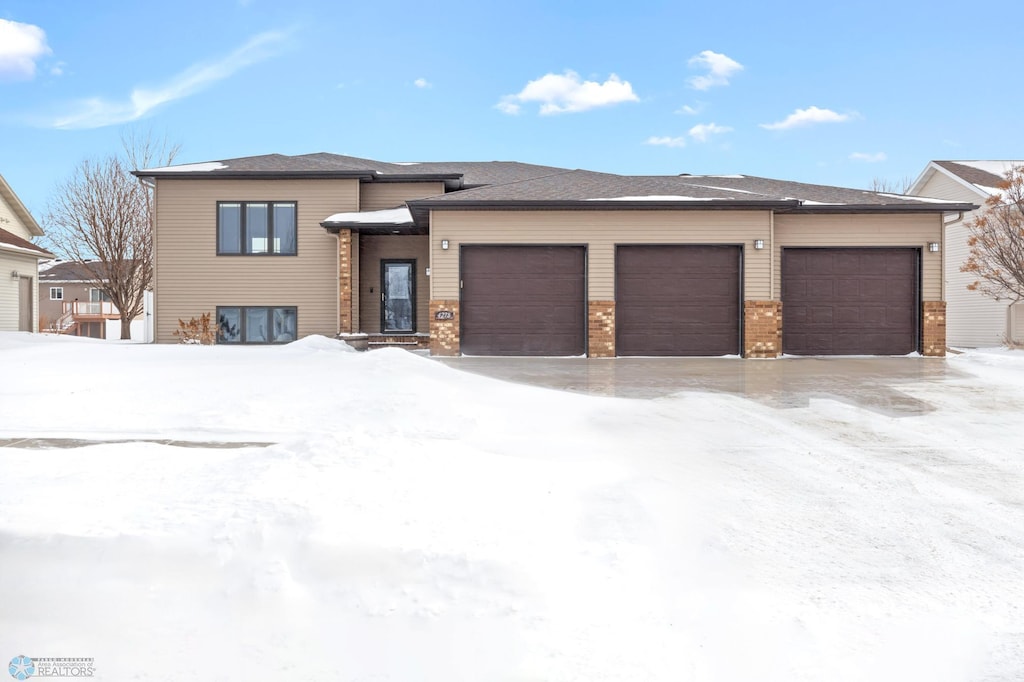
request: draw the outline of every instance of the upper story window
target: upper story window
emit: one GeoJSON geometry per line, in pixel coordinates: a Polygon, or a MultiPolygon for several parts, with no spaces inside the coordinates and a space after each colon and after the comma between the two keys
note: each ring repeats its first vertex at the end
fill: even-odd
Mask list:
{"type": "Polygon", "coordinates": [[[63,287],[50,287],[49,290],[50,300],[63,300],[63,287]]]}
{"type": "Polygon", "coordinates": [[[296,215],[297,211],[296,202],[217,202],[217,255],[296,255],[297,247],[296,215]]]}

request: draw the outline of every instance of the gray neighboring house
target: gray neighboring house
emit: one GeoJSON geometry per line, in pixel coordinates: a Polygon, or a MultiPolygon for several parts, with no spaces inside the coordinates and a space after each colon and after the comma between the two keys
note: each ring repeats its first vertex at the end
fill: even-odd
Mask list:
{"type": "Polygon", "coordinates": [[[218,344],[282,343],[311,334],[333,335],[370,345],[428,346],[433,355],[654,356],[904,355],[944,356],[946,345],[941,244],[944,216],[974,209],[972,201],[945,201],[739,175],[627,176],[509,162],[446,162],[392,163],[324,153],[293,156],[274,154],[141,170],[134,173],[155,188],[155,341],[174,342],[178,321],[210,313],[217,322],[218,344]]]}
{"type": "Polygon", "coordinates": [[[998,191],[995,186],[1004,179],[1004,175],[1011,167],[1024,165],[1024,161],[1004,160],[930,161],[907,193],[911,195],[978,204],[979,209],[950,215],[944,226],[944,285],[947,304],[947,341],[950,346],[971,348],[1000,346],[1008,342],[1018,344],[1024,343],[1024,304],[1010,301],[997,301],[967,287],[978,278],[968,273],[961,272],[960,268],[967,259],[969,234],[966,224],[984,209],[984,201],[998,191]]]}
{"type": "Polygon", "coordinates": [[[37,291],[39,261],[53,258],[53,254],[31,242],[31,238],[43,236],[42,229],[2,176],[0,176],[0,331],[34,331],[38,330],[39,310],[37,291]]]}

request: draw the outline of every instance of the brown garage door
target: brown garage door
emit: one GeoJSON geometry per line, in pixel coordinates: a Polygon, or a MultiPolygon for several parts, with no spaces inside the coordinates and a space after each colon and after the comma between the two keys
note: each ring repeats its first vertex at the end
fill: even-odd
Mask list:
{"type": "Polygon", "coordinates": [[[740,352],[740,246],[684,245],[660,246],[633,245],[616,247],[616,347],[618,356],[694,356],[735,354],[740,352]]]}
{"type": "Polygon", "coordinates": [[[918,273],[919,251],[911,248],[836,248],[821,249],[785,248],[782,254],[783,352],[795,354],[834,355],[847,354],[900,355],[918,350],[918,273]]]}
{"type": "Polygon", "coordinates": [[[462,291],[461,296],[461,348],[463,353],[473,355],[503,355],[548,356],[581,355],[585,353],[585,255],[583,246],[463,246],[461,250],[462,291]]]}

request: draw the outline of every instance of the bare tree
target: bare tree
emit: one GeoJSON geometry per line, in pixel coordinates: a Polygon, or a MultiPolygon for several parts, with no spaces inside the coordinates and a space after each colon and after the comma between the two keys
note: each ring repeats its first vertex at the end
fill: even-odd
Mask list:
{"type": "Polygon", "coordinates": [[[905,194],[913,184],[913,180],[905,175],[904,177],[897,181],[876,177],[872,179],[870,191],[891,194],[905,194]]]}
{"type": "Polygon", "coordinates": [[[967,287],[994,299],[1019,301],[1024,299],[1024,166],[1017,166],[1009,169],[997,187],[1001,192],[992,195],[985,201],[985,209],[972,220],[967,223],[969,256],[959,270],[975,274],[979,278],[967,287]]]}
{"type": "Polygon", "coordinates": [[[93,286],[103,291],[120,313],[121,339],[130,339],[131,320],[143,313],[145,292],[151,288],[153,276],[152,190],[131,175],[131,170],[171,164],[179,149],[179,145],[168,145],[166,141],[155,141],[150,133],[141,137],[129,132],[122,136],[122,153],[97,160],[86,160],[80,163],[69,178],[59,185],[49,205],[46,219],[49,240],[58,252],[70,260],[79,263],[90,278],[93,286]]]}

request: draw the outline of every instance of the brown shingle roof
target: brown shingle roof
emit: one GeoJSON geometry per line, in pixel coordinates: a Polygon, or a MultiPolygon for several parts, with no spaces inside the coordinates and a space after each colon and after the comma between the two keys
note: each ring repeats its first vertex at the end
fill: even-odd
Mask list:
{"type": "Polygon", "coordinates": [[[1004,180],[1004,178],[990,172],[953,161],[935,161],[934,163],[949,171],[969,183],[986,187],[996,187],[998,183],[1004,180]]]}
{"type": "Polygon", "coordinates": [[[0,244],[34,253],[37,257],[48,258],[53,258],[55,255],[46,250],[19,236],[0,228],[0,244]]]}
{"type": "Polygon", "coordinates": [[[509,184],[496,185],[450,193],[442,196],[408,202],[410,206],[421,208],[454,208],[485,203],[496,205],[519,204],[566,204],[581,208],[613,205],[632,208],[665,206],[699,208],[731,206],[790,208],[823,211],[827,210],[876,209],[940,211],[959,210],[958,205],[863,190],[784,181],[748,176],[624,176],[580,170],[575,170],[509,184]]]}

